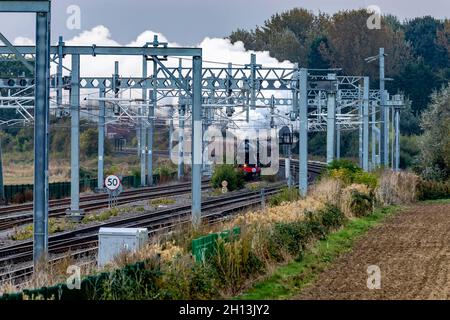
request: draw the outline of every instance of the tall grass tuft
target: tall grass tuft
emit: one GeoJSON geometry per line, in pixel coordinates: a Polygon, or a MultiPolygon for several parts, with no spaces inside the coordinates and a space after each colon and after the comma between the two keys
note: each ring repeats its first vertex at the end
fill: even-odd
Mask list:
{"type": "Polygon", "coordinates": [[[402,172],[384,171],[379,178],[379,185],[376,190],[376,199],[380,205],[407,204],[412,203],[417,200],[418,193],[419,177],[413,173],[407,172],[402,172]]]}

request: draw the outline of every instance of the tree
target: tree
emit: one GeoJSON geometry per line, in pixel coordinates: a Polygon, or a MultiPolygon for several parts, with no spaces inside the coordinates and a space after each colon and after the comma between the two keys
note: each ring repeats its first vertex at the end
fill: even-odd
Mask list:
{"type": "Polygon", "coordinates": [[[244,47],[248,50],[258,50],[255,45],[255,36],[253,32],[251,31],[247,31],[243,29],[236,29],[238,30],[232,32],[228,38],[230,39],[231,43],[236,43],[234,42],[240,41],[244,43],[244,47]]]}
{"type": "Polygon", "coordinates": [[[449,67],[449,54],[445,47],[445,43],[441,43],[438,39],[438,36],[441,35],[441,41],[443,41],[444,23],[430,16],[426,16],[424,17],[416,18],[407,22],[405,26],[405,39],[411,43],[413,52],[416,57],[422,57],[426,63],[434,69],[449,67]]]}
{"type": "Polygon", "coordinates": [[[450,57],[450,20],[445,20],[443,24],[443,26],[442,30],[439,30],[437,34],[437,38],[438,44],[447,50],[448,57],[449,55],[450,57]]]}
{"type": "Polygon", "coordinates": [[[408,99],[407,98],[404,108],[401,109],[400,116],[401,121],[400,122],[400,130],[401,134],[409,136],[413,135],[417,135],[421,134],[421,130],[419,121],[419,117],[414,114],[412,108],[412,102],[408,99]]]}
{"type": "Polygon", "coordinates": [[[421,151],[420,156],[420,163],[422,167],[422,175],[426,178],[440,180],[448,180],[450,177],[450,92],[450,83],[445,87],[443,87],[440,91],[436,91],[432,94],[430,106],[422,115],[421,124],[424,133],[421,139],[420,147],[421,151]]]}
{"type": "Polygon", "coordinates": [[[371,14],[362,8],[361,10],[343,11],[337,13],[333,15],[327,30],[327,34],[329,49],[322,52],[323,57],[327,59],[332,67],[342,68],[344,74],[359,75],[368,75],[373,79],[377,79],[379,74],[378,68],[378,64],[367,64],[364,59],[368,57],[378,54],[380,47],[384,47],[389,57],[386,61],[387,74],[391,76],[397,74],[403,64],[411,59],[410,51],[408,46],[405,42],[402,30],[395,31],[391,29],[390,24],[385,22],[383,17],[380,31],[376,29],[372,30],[367,28],[367,20],[371,14]]]}
{"type": "Polygon", "coordinates": [[[98,151],[97,147],[98,143],[97,144],[98,138],[98,130],[93,128],[89,128],[80,134],[80,153],[83,157],[88,158],[89,158],[96,155],[98,151]]]}
{"type": "Polygon", "coordinates": [[[405,65],[400,73],[394,77],[394,81],[388,84],[388,89],[392,92],[401,91],[412,100],[412,111],[415,116],[419,116],[427,107],[430,101],[430,96],[434,90],[440,87],[442,83],[439,78],[429,65],[424,63],[423,59],[419,59],[419,61],[411,63],[405,65]]]}
{"type": "Polygon", "coordinates": [[[330,68],[330,63],[322,56],[321,52],[329,51],[329,47],[328,40],[325,36],[320,36],[312,41],[308,57],[308,68],[317,69],[326,69],[330,68]]]}
{"type": "Polygon", "coordinates": [[[326,24],[327,16],[323,14],[316,16],[311,12],[305,9],[299,8],[295,8],[280,14],[275,14],[269,19],[265,21],[263,26],[259,26],[253,31],[246,31],[239,28],[229,36],[230,42],[242,41],[247,50],[268,50],[271,56],[279,60],[288,60],[299,63],[302,66],[307,66],[309,53],[311,48],[311,44],[316,37],[320,35],[322,30],[326,24]]]}

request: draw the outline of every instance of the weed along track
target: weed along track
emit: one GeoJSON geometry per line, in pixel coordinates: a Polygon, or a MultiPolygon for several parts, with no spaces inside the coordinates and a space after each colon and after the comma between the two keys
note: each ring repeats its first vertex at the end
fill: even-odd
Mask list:
{"type": "Polygon", "coordinates": [[[402,299],[450,299],[450,288],[449,284],[450,274],[450,203],[437,203],[435,204],[419,204],[408,207],[401,212],[389,218],[385,222],[371,230],[357,241],[350,252],[343,254],[330,267],[320,274],[313,284],[305,288],[295,299],[364,299],[391,299],[395,300],[402,299]],[[367,284],[369,277],[368,266],[377,266],[381,272],[380,285],[379,289],[369,289],[367,284]]]}
{"type": "MultiPolygon", "coordinates": [[[[131,203],[142,200],[148,200],[189,193],[190,191],[190,183],[182,183],[173,185],[137,189],[125,191],[118,198],[118,204],[124,204],[131,203]]],[[[33,214],[27,211],[32,211],[32,204],[25,204],[0,208],[0,231],[28,223],[33,222],[33,214]]],[[[108,207],[108,196],[105,194],[100,194],[96,195],[89,195],[81,197],[80,208],[86,212],[90,212],[96,210],[108,207]]],[[[59,200],[54,200],[50,202],[49,217],[60,217],[65,215],[70,205],[70,199],[63,199],[59,200]]],[[[208,180],[203,180],[202,190],[208,189],[208,180]]]]}
{"type": "MultiPolygon", "coordinates": [[[[190,206],[181,206],[171,209],[158,211],[131,218],[127,218],[72,232],[68,232],[49,237],[49,252],[52,254],[62,254],[71,251],[70,256],[76,257],[96,252],[97,248],[97,233],[100,227],[139,227],[148,228],[151,234],[162,230],[166,231],[181,224],[190,223],[190,206]]],[[[213,223],[235,212],[261,204],[260,191],[256,191],[226,196],[215,199],[204,201],[203,208],[206,214],[202,217],[207,221],[213,223]]],[[[0,264],[21,263],[31,261],[32,257],[32,241],[27,241],[20,244],[0,249],[0,264]]],[[[0,275],[0,279],[7,277],[18,279],[32,273],[32,267],[28,266],[11,272],[5,272],[0,275]]],[[[266,195],[269,196],[278,192],[284,186],[280,185],[277,187],[271,187],[266,190],[266,195]]]]}
{"type": "MultiPolygon", "coordinates": [[[[97,250],[98,230],[102,227],[147,228],[151,234],[169,231],[177,226],[191,223],[191,204],[187,204],[149,212],[143,212],[136,216],[121,218],[113,221],[109,221],[72,231],[63,232],[49,237],[49,252],[53,257],[51,261],[55,262],[66,257],[78,258],[83,256],[95,254],[97,250]]],[[[209,224],[214,224],[236,213],[246,209],[261,205],[261,191],[245,191],[204,199],[202,203],[202,219],[209,224]]],[[[15,279],[19,280],[31,274],[33,269],[31,265],[33,244],[31,240],[27,240],[11,245],[0,248],[0,266],[25,265],[11,271],[4,269],[0,271],[0,279],[15,279]]],[[[265,195],[269,197],[276,194],[285,187],[285,182],[279,182],[265,188],[265,195]]],[[[309,170],[310,180],[314,180],[325,166],[316,162],[309,170]]],[[[175,192],[178,192],[175,185],[175,192]]]]}

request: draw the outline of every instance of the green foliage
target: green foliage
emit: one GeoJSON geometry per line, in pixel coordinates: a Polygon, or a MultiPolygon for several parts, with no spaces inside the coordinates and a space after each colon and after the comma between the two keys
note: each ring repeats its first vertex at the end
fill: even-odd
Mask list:
{"type": "Polygon", "coordinates": [[[98,133],[97,129],[89,128],[80,134],[80,155],[81,155],[87,158],[97,155],[98,150],[97,147],[98,137],[98,133]]]}
{"type": "Polygon", "coordinates": [[[405,26],[405,40],[410,41],[414,54],[418,57],[423,57],[428,64],[434,68],[438,68],[448,66],[449,62],[448,54],[446,50],[438,41],[438,33],[443,30],[444,26],[443,22],[431,16],[425,16],[413,19],[407,22],[405,26]]]}
{"type": "MultiPolygon", "coordinates": [[[[372,80],[372,85],[378,86],[379,71],[377,63],[367,64],[363,58],[377,54],[380,47],[384,47],[388,56],[386,68],[389,75],[395,80],[387,83],[387,89],[393,94],[399,92],[403,93],[411,100],[401,112],[401,132],[405,135],[420,135],[419,117],[427,108],[432,93],[450,80],[450,23],[448,19],[440,20],[427,16],[401,22],[394,15],[383,15],[382,20],[382,28],[375,32],[364,27],[370,14],[365,10],[350,10],[338,12],[331,16],[324,14],[316,15],[304,9],[297,8],[273,15],[262,26],[252,30],[238,29],[229,36],[231,42],[242,41],[247,50],[268,50],[272,56],[280,60],[289,59],[311,68],[324,68],[335,67],[342,68],[344,74],[367,74],[372,80]]],[[[341,139],[342,157],[354,157],[358,155],[358,135],[354,132],[342,132],[341,139]]],[[[322,133],[313,133],[308,147],[311,154],[324,157],[326,144],[322,133]]],[[[405,160],[401,163],[403,168],[413,165],[414,152],[404,151],[405,160]]]]}
{"type": "Polygon", "coordinates": [[[341,160],[334,160],[327,166],[327,170],[330,171],[342,169],[344,169],[351,173],[358,173],[362,171],[362,169],[351,161],[349,160],[343,159],[339,159],[341,160]]]}
{"type": "Polygon", "coordinates": [[[173,165],[172,165],[168,163],[162,163],[158,165],[158,167],[154,170],[154,174],[158,175],[159,179],[159,182],[164,183],[170,180],[176,172],[176,170],[173,165]]]}
{"type": "Polygon", "coordinates": [[[433,181],[421,180],[418,185],[418,200],[429,200],[446,199],[450,198],[450,181],[445,182],[433,181]]]}
{"type": "Polygon", "coordinates": [[[404,169],[409,168],[415,167],[417,164],[417,158],[420,153],[419,140],[419,136],[405,136],[401,135],[400,138],[400,167],[404,169]]]}
{"type": "Polygon", "coordinates": [[[371,189],[375,189],[378,185],[378,179],[374,174],[367,172],[357,172],[353,174],[352,179],[352,183],[363,184],[364,184],[371,188],[371,189]]]}
{"type": "Polygon", "coordinates": [[[119,168],[117,166],[113,165],[111,166],[106,169],[105,170],[105,178],[106,176],[107,175],[111,175],[120,173],[119,172],[119,168]]]}
{"type": "Polygon", "coordinates": [[[299,200],[301,198],[297,188],[291,188],[285,187],[287,188],[284,188],[276,194],[270,197],[268,203],[269,201],[269,205],[273,207],[281,204],[284,202],[291,202],[299,200]]]}
{"type": "Polygon", "coordinates": [[[350,207],[351,211],[356,217],[360,217],[369,215],[372,211],[374,207],[374,203],[375,199],[373,192],[368,195],[364,193],[362,193],[356,190],[352,190],[351,193],[351,198],[350,207]]]}
{"type": "Polygon", "coordinates": [[[374,174],[367,172],[362,171],[362,169],[351,161],[347,160],[335,160],[328,165],[326,175],[335,178],[339,179],[348,185],[353,183],[366,185],[373,190],[377,187],[378,183],[378,178],[374,174]]]}
{"type": "MultiPolygon", "coordinates": [[[[50,218],[48,224],[48,230],[49,234],[54,234],[60,232],[71,230],[74,228],[74,224],[64,218],[50,218]]],[[[13,232],[9,237],[12,240],[18,241],[30,239],[33,237],[33,225],[26,225],[28,226],[21,227],[13,232]]]]}
{"type": "MultiPolygon", "coordinates": [[[[430,101],[430,96],[434,90],[438,89],[443,83],[433,69],[421,59],[419,61],[410,63],[402,66],[402,68],[398,75],[394,75],[394,81],[388,85],[388,89],[392,92],[401,91],[412,101],[411,110],[416,117],[420,115],[423,111],[425,111],[430,101]]],[[[407,131],[414,133],[418,133],[417,123],[410,123],[411,127],[407,131]]],[[[411,121],[409,115],[406,119],[401,118],[402,123],[402,128],[405,129],[404,120],[411,121]]]]}
{"type": "Polygon", "coordinates": [[[421,168],[421,174],[426,179],[445,181],[450,179],[450,91],[450,84],[433,94],[431,103],[428,110],[422,114],[421,124],[424,133],[421,139],[419,161],[421,168]]]}
{"type": "Polygon", "coordinates": [[[337,208],[332,206],[327,205],[325,208],[317,212],[306,212],[307,219],[304,221],[300,221],[289,223],[277,223],[274,227],[272,233],[270,234],[268,248],[272,258],[278,261],[283,261],[284,257],[286,253],[301,260],[301,258],[305,249],[312,239],[317,238],[321,239],[329,232],[342,226],[345,220],[344,214],[337,208]]]}
{"type": "Polygon", "coordinates": [[[378,210],[368,217],[357,218],[350,221],[340,230],[327,236],[326,238],[318,242],[310,249],[305,253],[303,259],[291,262],[276,269],[270,276],[257,283],[236,298],[242,300],[266,300],[289,299],[296,297],[301,290],[315,281],[320,273],[344,253],[351,249],[356,240],[367,231],[375,226],[388,216],[393,214],[397,209],[393,207],[378,210]]]}
{"type": "Polygon", "coordinates": [[[222,182],[227,180],[228,184],[227,188],[230,192],[236,190],[243,188],[245,184],[245,180],[242,172],[237,170],[234,166],[230,165],[218,165],[214,167],[214,171],[211,180],[211,185],[215,188],[222,188],[222,182]]]}
{"type": "Polygon", "coordinates": [[[174,199],[162,198],[160,199],[154,199],[149,201],[149,205],[156,207],[160,206],[161,205],[171,205],[176,203],[176,200],[174,199]]]}
{"type": "Polygon", "coordinates": [[[263,270],[264,266],[263,262],[258,258],[252,250],[252,244],[249,238],[245,238],[238,240],[234,240],[230,243],[225,242],[222,238],[218,239],[215,253],[210,259],[209,263],[219,286],[229,288],[234,292],[235,294],[249,277],[263,270]]]}
{"type": "Polygon", "coordinates": [[[81,222],[85,224],[93,222],[100,222],[105,221],[111,218],[119,215],[121,211],[117,208],[110,208],[112,209],[105,210],[99,213],[92,213],[85,216],[81,222]]]}

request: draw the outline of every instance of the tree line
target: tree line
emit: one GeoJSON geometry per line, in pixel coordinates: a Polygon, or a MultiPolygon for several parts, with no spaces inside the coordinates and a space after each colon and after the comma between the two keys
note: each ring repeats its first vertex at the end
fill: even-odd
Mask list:
{"type": "Polygon", "coordinates": [[[295,8],[291,10],[275,14],[262,25],[252,30],[237,29],[228,36],[231,42],[243,41],[246,50],[269,51],[271,56],[281,61],[288,60],[301,66],[314,69],[342,68],[342,74],[370,76],[372,88],[378,88],[379,71],[377,63],[367,64],[364,59],[378,54],[379,47],[384,47],[387,55],[386,62],[386,76],[394,80],[387,83],[387,89],[392,93],[403,92],[412,102],[404,116],[405,120],[402,124],[402,133],[410,135],[422,132],[417,119],[427,107],[433,91],[439,89],[450,81],[450,20],[439,20],[431,16],[419,17],[401,22],[393,15],[381,16],[381,29],[371,29],[367,28],[367,21],[371,14],[364,10],[341,11],[332,15],[322,13],[316,14],[303,8],[295,8]]]}

